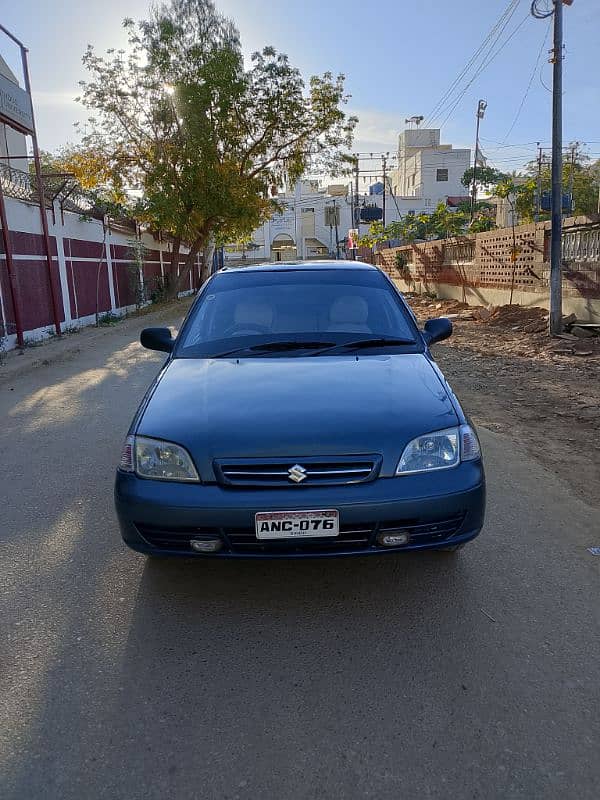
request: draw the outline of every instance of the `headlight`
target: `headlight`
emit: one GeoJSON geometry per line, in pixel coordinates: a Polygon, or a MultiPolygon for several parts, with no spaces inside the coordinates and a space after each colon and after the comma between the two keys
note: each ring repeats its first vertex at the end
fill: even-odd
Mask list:
{"type": "Polygon", "coordinates": [[[188,452],[182,447],[171,442],[140,436],[127,436],[122,451],[119,470],[137,473],[140,477],[161,480],[192,482],[199,482],[199,476],[188,452]]]}
{"type": "Polygon", "coordinates": [[[396,471],[397,475],[409,474],[450,468],[458,465],[461,461],[474,460],[480,457],[480,446],[474,430],[467,424],[459,427],[446,429],[417,437],[405,447],[396,471]]]}

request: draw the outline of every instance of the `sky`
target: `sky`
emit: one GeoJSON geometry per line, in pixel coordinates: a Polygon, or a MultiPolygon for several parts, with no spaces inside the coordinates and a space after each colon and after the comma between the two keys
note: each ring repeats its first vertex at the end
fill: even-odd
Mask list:
{"type": "MultiPolygon", "coordinates": [[[[360,0],[217,0],[217,8],[235,21],[240,31],[245,55],[270,44],[287,54],[305,77],[327,71],[344,74],[351,98],[346,108],[360,118],[353,149],[359,152],[396,152],[398,136],[408,116],[423,115],[437,127],[442,124],[442,141],[458,147],[474,147],[476,104],[481,97],[489,103],[481,127],[481,146],[489,161],[505,171],[515,170],[536,156],[536,141],[550,145],[552,68],[547,59],[552,37],[548,21],[534,19],[529,13],[530,0],[521,0],[494,50],[482,52],[496,55],[477,76],[473,68],[460,80],[437,117],[430,116],[507,7],[510,0],[381,0],[377,3],[360,0]]],[[[78,82],[86,76],[80,60],[89,42],[99,51],[125,44],[122,17],[144,18],[148,11],[148,0],[110,0],[81,4],[40,0],[0,0],[2,24],[25,43],[30,52],[30,70],[40,146],[49,151],[76,140],[73,122],[85,120],[85,112],[74,100],[79,91],[78,82]]],[[[597,68],[597,51],[600,28],[600,0],[576,0],[564,10],[565,44],[564,79],[564,142],[578,141],[586,144],[588,153],[600,159],[600,74],[597,68]]],[[[0,36],[0,53],[12,65],[17,63],[17,53],[7,40],[0,36]]]]}

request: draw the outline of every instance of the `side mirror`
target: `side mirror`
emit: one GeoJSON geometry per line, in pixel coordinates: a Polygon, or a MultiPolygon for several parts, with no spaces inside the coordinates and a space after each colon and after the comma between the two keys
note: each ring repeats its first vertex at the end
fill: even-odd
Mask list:
{"type": "Polygon", "coordinates": [[[424,326],[424,337],[428,345],[430,345],[448,338],[452,335],[453,328],[452,323],[448,318],[434,318],[426,322],[424,326]]]}
{"type": "Polygon", "coordinates": [[[174,345],[174,339],[169,328],[155,327],[157,328],[147,328],[141,331],[140,339],[142,346],[148,349],[167,352],[171,352],[174,345]]]}

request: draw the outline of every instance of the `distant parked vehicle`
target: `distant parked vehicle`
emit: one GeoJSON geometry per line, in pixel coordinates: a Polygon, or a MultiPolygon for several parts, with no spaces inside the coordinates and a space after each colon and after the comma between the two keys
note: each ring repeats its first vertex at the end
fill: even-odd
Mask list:
{"type": "Polygon", "coordinates": [[[324,261],[268,264],[218,272],[205,283],[174,340],[166,328],[148,328],[140,335],[143,346],[170,354],[142,402],[125,441],[116,477],[115,500],[123,538],[130,547],[146,554],[238,558],[371,555],[428,549],[455,550],[478,535],[484,522],[485,481],[478,437],[430,354],[429,345],[451,336],[451,321],[433,318],[422,331],[395,285],[379,269],[359,262],[324,261]]]}

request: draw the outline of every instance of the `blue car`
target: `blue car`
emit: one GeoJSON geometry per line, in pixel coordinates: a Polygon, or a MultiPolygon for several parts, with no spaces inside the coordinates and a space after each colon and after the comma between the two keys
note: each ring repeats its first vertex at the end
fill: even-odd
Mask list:
{"type": "Polygon", "coordinates": [[[240,269],[223,269],[205,283],[174,340],[168,328],[148,328],[140,334],[143,346],[170,354],[143,399],[126,438],[116,476],[115,499],[122,535],[128,546],[147,555],[216,558],[290,558],[386,554],[428,549],[455,551],[478,535],[484,522],[485,480],[478,437],[431,355],[428,347],[452,334],[450,320],[430,319],[422,331],[395,284],[378,268],[358,262],[322,261],[266,264],[240,269]]]}

